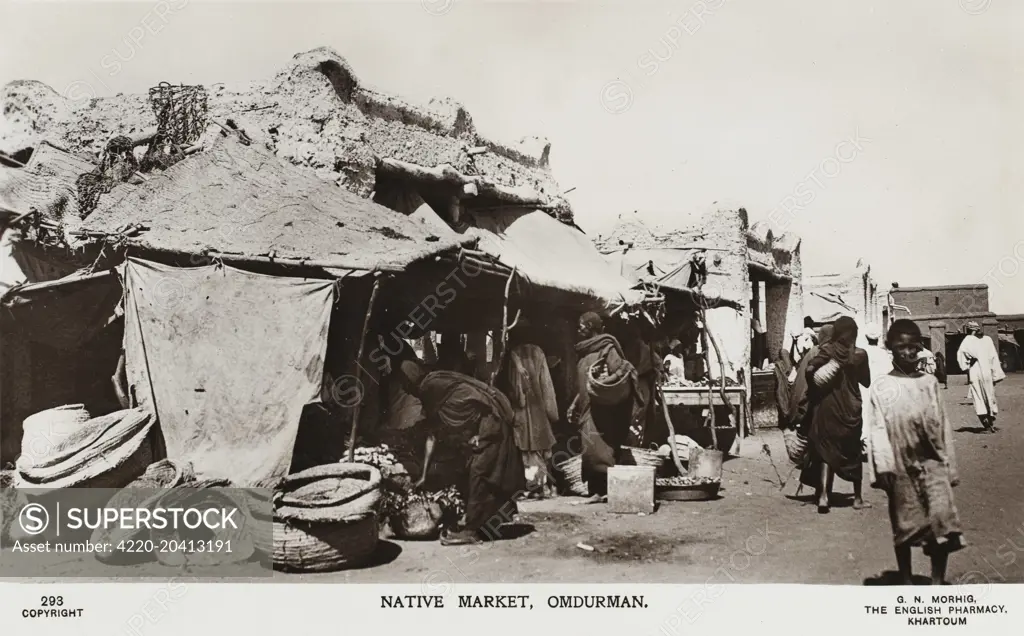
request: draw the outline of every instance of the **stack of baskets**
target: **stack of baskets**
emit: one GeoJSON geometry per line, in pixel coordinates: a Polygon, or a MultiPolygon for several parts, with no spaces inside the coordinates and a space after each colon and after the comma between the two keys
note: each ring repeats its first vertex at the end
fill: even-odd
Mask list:
{"type": "Polygon", "coordinates": [[[152,461],[152,450],[148,435],[155,420],[152,415],[140,409],[123,410],[93,419],[81,404],[58,407],[40,412],[26,419],[23,425],[22,451],[17,461],[16,487],[28,489],[83,488],[122,488],[143,474],[152,461]]]}
{"type": "Polygon", "coordinates": [[[274,500],[273,562],[275,569],[288,572],[328,572],[364,565],[376,549],[379,534],[377,509],[381,496],[381,476],[379,470],[369,465],[340,463],[318,466],[284,478],[279,484],[274,500]]]}

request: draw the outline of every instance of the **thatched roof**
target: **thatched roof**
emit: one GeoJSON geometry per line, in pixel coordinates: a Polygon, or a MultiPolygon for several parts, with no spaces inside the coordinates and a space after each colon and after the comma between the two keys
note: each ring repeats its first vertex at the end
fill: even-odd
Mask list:
{"type": "Polygon", "coordinates": [[[242,261],[270,259],[283,263],[301,261],[313,266],[367,270],[399,269],[418,259],[473,242],[469,237],[441,237],[403,215],[321,180],[254,144],[246,145],[233,135],[219,139],[209,149],[184,159],[162,173],[152,173],[142,185],[122,184],[100,199],[97,209],[82,222],[81,230],[91,236],[150,250],[187,254],[211,254],[242,261]]]}
{"type": "MultiPolygon", "coordinates": [[[[322,48],[299,54],[272,79],[239,86],[208,85],[209,116],[216,121],[234,120],[255,142],[263,144],[284,159],[366,198],[374,190],[379,160],[390,159],[430,168],[445,166],[462,175],[477,176],[504,188],[529,188],[538,193],[556,217],[571,220],[571,212],[547,166],[550,144],[542,138],[530,137],[506,144],[479,134],[467,109],[450,100],[433,100],[427,105],[416,105],[366,85],[336,51],[322,48]]],[[[135,136],[153,129],[157,124],[147,94],[121,95],[75,102],[66,99],[46,85],[31,81],[17,81],[0,88],[0,151],[15,152],[38,145],[43,140],[53,140],[75,152],[100,153],[111,138],[118,135],[135,136]]]]}
{"type": "Polygon", "coordinates": [[[0,206],[12,211],[24,213],[34,209],[42,212],[49,218],[60,221],[65,215],[76,218],[78,213],[75,183],[79,176],[93,170],[95,166],[90,162],[47,143],[42,143],[34,152],[25,166],[19,167],[0,166],[0,206]]]}

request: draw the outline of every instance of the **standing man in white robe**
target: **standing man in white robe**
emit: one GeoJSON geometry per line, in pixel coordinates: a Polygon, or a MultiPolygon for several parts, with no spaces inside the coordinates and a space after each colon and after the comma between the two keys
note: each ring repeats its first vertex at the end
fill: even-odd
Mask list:
{"type": "Polygon", "coordinates": [[[961,368],[967,370],[970,387],[970,392],[976,412],[985,430],[991,434],[999,430],[995,424],[998,408],[994,385],[1006,378],[1002,369],[997,350],[991,338],[982,334],[980,324],[971,320],[967,325],[968,335],[964,339],[958,351],[958,362],[961,368]]]}

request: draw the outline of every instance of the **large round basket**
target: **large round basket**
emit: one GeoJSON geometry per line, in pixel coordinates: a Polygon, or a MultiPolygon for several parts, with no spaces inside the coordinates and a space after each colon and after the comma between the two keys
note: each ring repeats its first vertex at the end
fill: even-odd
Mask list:
{"type": "Polygon", "coordinates": [[[147,439],[141,443],[136,451],[123,460],[120,464],[115,464],[107,471],[73,486],[76,488],[99,488],[116,489],[123,488],[142,476],[153,461],[152,443],[147,439]]]}
{"type": "Polygon", "coordinates": [[[379,532],[376,514],[368,513],[350,519],[322,523],[275,519],[273,535],[273,565],[275,570],[298,573],[329,572],[362,566],[370,559],[377,546],[379,532]]]}
{"type": "Polygon", "coordinates": [[[21,448],[22,462],[28,461],[33,466],[52,458],[57,447],[80,431],[92,419],[83,404],[72,404],[49,409],[33,414],[25,419],[22,426],[23,431],[21,448]]]}
{"type": "Polygon", "coordinates": [[[265,484],[258,484],[255,488],[244,491],[248,497],[249,512],[255,524],[251,533],[255,554],[261,560],[271,560],[273,553],[273,507],[271,491],[265,484]]]}
{"type": "Polygon", "coordinates": [[[18,458],[16,465],[19,488],[45,489],[68,488],[123,488],[143,474],[152,461],[153,455],[149,434],[155,420],[151,414],[139,409],[131,409],[117,412],[90,420],[75,434],[62,440],[58,440],[42,460],[24,455],[18,458]]]}
{"type": "Polygon", "coordinates": [[[555,466],[556,470],[562,475],[564,488],[571,494],[579,496],[586,496],[590,493],[587,485],[584,481],[582,475],[582,455],[576,455],[571,458],[555,466]]]}
{"type": "Polygon", "coordinates": [[[587,391],[590,397],[591,402],[598,405],[609,406],[620,404],[628,398],[632,388],[630,374],[624,374],[615,381],[610,383],[600,380],[594,375],[597,366],[602,363],[593,364],[588,371],[587,391]]]}
{"type": "Polygon", "coordinates": [[[381,497],[381,475],[377,468],[363,464],[338,463],[318,466],[284,478],[278,486],[279,490],[275,497],[275,518],[295,521],[328,522],[357,517],[367,513],[375,514],[381,497]]]}

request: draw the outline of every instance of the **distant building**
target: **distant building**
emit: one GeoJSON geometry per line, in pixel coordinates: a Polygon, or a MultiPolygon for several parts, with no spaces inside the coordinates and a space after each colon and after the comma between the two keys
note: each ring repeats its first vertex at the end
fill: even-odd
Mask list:
{"type": "Polygon", "coordinates": [[[918,324],[927,341],[931,351],[945,354],[948,373],[963,373],[956,361],[956,354],[965,334],[963,329],[968,321],[976,321],[981,325],[984,333],[996,343],[1000,343],[999,324],[995,313],[989,310],[988,286],[984,284],[954,285],[922,287],[894,287],[889,291],[890,303],[883,309],[885,326],[900,318],[908,318],[918,324]]]}
{"type": "Polygon", "coordinates": [[[1001,331],[1012,332],[1024,332],[1024,314],[1006,314],[1004,315],[998,315],[997,320],[1001,331]]]}

